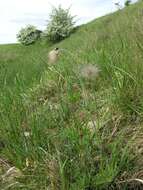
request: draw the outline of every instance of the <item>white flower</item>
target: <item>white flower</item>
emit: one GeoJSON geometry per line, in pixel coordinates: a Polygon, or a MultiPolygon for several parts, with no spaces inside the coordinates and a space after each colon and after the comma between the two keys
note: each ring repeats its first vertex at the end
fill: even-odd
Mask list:
{"type": "Polygon", "coordinates": [[[26,131],[25,130],[24,135],[25,137],[29,137],[30,136],[30,132],[26,131]]]}

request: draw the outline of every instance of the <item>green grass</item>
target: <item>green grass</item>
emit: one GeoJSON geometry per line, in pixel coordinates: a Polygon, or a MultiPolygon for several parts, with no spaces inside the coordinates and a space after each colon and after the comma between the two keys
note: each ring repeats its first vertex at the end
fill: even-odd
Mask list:
{"type": "Polygon", "coordinates": [[[0,151],[0,181],[1,189],[46,190],[95,190],[142,189],[142,184],[134,179],[142,179],[143,169],[142,155],[143,151],[142,143],[143,131],[143,92],[142,88],[143,84],[143,11],[142,13],[143,1],[130,6],[113,14],[107,15],[80,27],[68,38],[53,46],[49,45],[42,41],[27,47],[18,44],[12,45],[1,45],[0,50],[0,151]],[[62,49],[60,58],[56,65],[52,67],[46,66],[48,51],[56,46],[62,49]],[[90,64],[97,66],[100,70],[99,75],[93,79],[86,79],[81,76],[81,70],[83,66],[90,64]],[[8,169],[14,166],[22,172],[22,176],[10,179],[4,175],[8,169]],[[28,131],[31,135],[27,137],[23,134],[28,131]]]}

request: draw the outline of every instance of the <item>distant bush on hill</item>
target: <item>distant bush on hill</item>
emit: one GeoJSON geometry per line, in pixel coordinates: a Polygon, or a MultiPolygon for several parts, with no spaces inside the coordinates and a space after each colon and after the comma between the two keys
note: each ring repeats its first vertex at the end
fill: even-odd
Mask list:
{"type": "Polygon", "coordinates": [[[129,6],[131,4],[131,0],[126,0],[125,2],[125,6],[129,6]]]}
{"type": "Polygon", "coordinates": [[[74,21],[74,17],[70,15],[69,10],[70,9],[64,9],[60,6],[57,8],[54,7],[50,15],[50,19],[44,34],[50,41],[55,42],[59,41],[69,36],[71,33],[73,31],[75,22],[74,21]]]}
{"type": "Polygon", "coordinates": [[[27,27],[21,29],[17,35],[17,38],[20,43],[24,45],[29,45],[35,42],[36,42],[36,40],[40,37],[41,31],[36,29],[36,27],[31,25],[30,25],[26,26],[27,27]]]}

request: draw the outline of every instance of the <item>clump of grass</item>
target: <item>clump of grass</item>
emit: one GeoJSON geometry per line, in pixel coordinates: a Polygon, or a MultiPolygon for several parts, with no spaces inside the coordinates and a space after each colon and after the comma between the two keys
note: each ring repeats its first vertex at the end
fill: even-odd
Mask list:
{"type": "Polygon", "coordinates": [[[3,145],[0,150],[1,155],[5,158],[23,173],[22,179],[19,179],[21,189],[58,189],[67,190],[80,189],[111,190],[126,189],[137,187],[136,183],[133,179],[141,179],[143,170],[142,157],[142,116],[143,112],[142,95],[142,75],[143,71],[142,62],[142,32],[140,22],[141,15],[138,18],[139,3],[124,10],[92,22],[80,28],[68,39],[58,44],[57,46],[72,52],[72,55],[79,55],[74,57],[65,54],[59,59],[58,64],[52,67],[45,67],[40,57],[36,63],[32,58],[39,54],[46,59],[47,46],[40,44],[22,49],[18,46],[2,46],[0,48],[3,53],[7,51],[14,53],[16,51],[19,56],[13,58],[11,65],[6,59],[6,65],[3,63],[0,68],[0,84],[1,88],[0,97],[0,116],[1,122],[0,135],[3,145]],[[138,31],[134,30],[138,24],[140,26],[138,31]],[[29,132],[30,135],[26,136],[24,132],[29,132]],[[99,65],[89,64],[87,63],[99,63],[99,65]],[[25,60],[22,56],[25,51],[25,60]],[[110,20],[107,25],[104,24],[110,20]],[[20,62],[21,67],[18,67],[20,62]]]}

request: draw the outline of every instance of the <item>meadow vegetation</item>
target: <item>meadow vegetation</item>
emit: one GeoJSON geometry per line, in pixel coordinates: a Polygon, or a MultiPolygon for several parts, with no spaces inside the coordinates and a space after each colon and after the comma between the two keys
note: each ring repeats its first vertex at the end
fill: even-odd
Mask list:
{"type": "Polygon", "coordinates": [[[143,76],[143,1],[129,6],[112,14],[97,19],[85,25],[80,26],[70,37],[54,45],[48,44],[43,40],[39,41],[32,45],[26,47],[19,44],[5,45],[0,45],[0,189],[29,190],[116,190],[143,189],[143,144],[143,76]],[[49,51],[58,46],[61,50],[60,58],[55,66],[48,66],[47,56],[49,51]]]}

